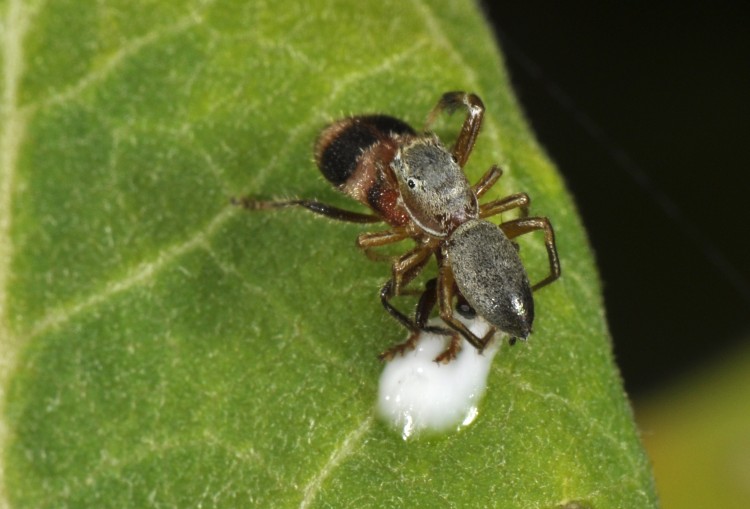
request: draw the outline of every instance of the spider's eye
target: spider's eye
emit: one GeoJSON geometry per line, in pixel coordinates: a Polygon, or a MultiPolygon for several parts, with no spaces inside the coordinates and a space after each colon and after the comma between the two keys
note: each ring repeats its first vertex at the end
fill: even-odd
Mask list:
{"type": "Polygon", "coordinates": [[[416,184],[414,180],[412,179],[408,179],[407,184],[409,188],[414,189],[416,186],[416,184]]]}
{"type": "Polygon", "coordinates": [[[452,154],[451,153],[451,158],[453,162],[457,164],[458,162],[458,160],[456,156],[452,154]]]}

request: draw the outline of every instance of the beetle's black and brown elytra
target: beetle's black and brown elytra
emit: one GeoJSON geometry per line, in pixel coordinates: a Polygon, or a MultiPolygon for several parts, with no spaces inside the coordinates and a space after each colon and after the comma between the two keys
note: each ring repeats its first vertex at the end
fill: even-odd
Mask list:
{"type": "Polygon", "coordinates": [[[351,197],[367,205],[392,226],[402,226],[408,222],[408,215],[397,203],[399,196],[395,183],[390,180],[383,168],[390,164],[398,149],[398,144],[401,139],[414,137],[416,133],[413,128],[403,121],[387,115],[365,115],[346,118],[330,125],[321,132],[315,146],[316,163],[326,179],[351,197]]]}
{"type": "Polygon", "coordinates": [[[380,290],[381,303],[389,314],[411,331],[407,340],[383,352],[380,359],[388,359],[415,346],[422,330],[448,335],[451,343],[435,360],[446,363],[455,357],[460,348],[462,337],[481,352],[498,330],[510,334],[509,342],[527,338],[532,330],[535,309],[532,292],[556,280],[561,273],[553,228],[547,217],[528,217],[530,198],[523,192],[480,204],[479,199],[501,178],[502,170],[494,165],[472,187],[463,171],[480,130],[485,107],[477,95],[462,92],[445,93],[430,114],[424,133],[418,133],[405,122],[387,115],[366,115],[349,117],[334,122],[322,131],[315,146],[315,160],[323,176],[338,189],[371,209],[372,215],[349,211],[313,200],[263,201],[245,197],[234,202],[250,210],[258,210],[298,206],[333,219],[359,223],[385,222],[389,228],[381,231],[362,233],[357,238],[357,246],[369,254],[371,250],[407,239],[415,240],[415,247],[393,260],[390,278],[380,290]],[[534,231],[543,231],[550,269],[549,275],[532,286],[512,239],[534,231]],[[406,293],[412,282],[433,257],[437,261],[438,275],[426,283],[412,318],[395,307],[390,300],[406,293]],[[428,128],[440,112],[452,112],[460,108],[465,109],[466,117],[454,145],[448,150],[428,128]],[[456,304],[461,315],[477,314],[491,325],[489,332],[480,339],[453,315],[456,304]],[[488,222],[486,218],[511,210],[519,210],[519,217],[499,224],[488,222]],[[445,326],[429,326],[426,321],[436,305],[445,326]]]}
{"type": "Polygon", "coordinates": [[[414,135],[415,131],[406,123],[396,118],[385,115],[366,115],[351,117],[332,124],[322,131],[316,144],[316,162],[320,170],[327,180],[336,186],[342,186],[352,175],[356,169],[363,154],[371,147],[377,143],[391,138],[395,135],[401,135],[405,134],[414,135]]]}

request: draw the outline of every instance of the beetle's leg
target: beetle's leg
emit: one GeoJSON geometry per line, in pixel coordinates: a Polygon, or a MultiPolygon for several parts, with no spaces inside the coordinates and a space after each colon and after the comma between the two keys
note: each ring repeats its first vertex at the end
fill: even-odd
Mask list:
{"type": "Polygon", "coordinates": [[[421,330],[404,315],[384,299],[384,293],[389,285],[392,285],[393,281],[389,280],[381,291],[381,299],[383,304],[391,315],[410,330],[410,333],[406,340],[390,347],[379,354],[378,359],[382,361],[389,361],[397,356],[414,349],[418,340],[421,330]]]}
{"type": "Polygon", "coordinates": [[[496,165],[493,165],[480,179],[472,188],[478,199],[483,195],[493,186],[494,186],[503,174],[503,169],[496,165]]]}
{"type": "MultiPolygon", "coordinates": [[[[438,297],[437,288],[437,278],[433,278],[426,282],[424,291],[422,293],[416,308],[415,317],[415,322],[420,330],[443,335],[452,335],[453,333],[444,327],[436,326],[428,326],[427,323],[429,316],[436,305],[438,297]]],[[[459,293],[461,299],[462,297],[459,293]]]]}
{"type": "Polygon", "coordinates": [[[550,273],[546,278],[531,286],[533,291],[537,290],[545,286],[559,278],[561,274],[561,268],[556,246],[554,231],[549,221],[546,217],[527,217],[510,221],[499,225],[503,232],[511,239],[530,232],[540,230],[544,230],[545,242],[545,246],[547,250],[550,268],[550,273]]]}
{"type": "Polygon", "coordinates": [[[422,269],[428,262],[432,253],[432,249],[423,246],[419,246],[401,257],[392,265],[392,277],[381,289],[380,295],[382,304],[391,315],[409,330],[414,331],[420,330],[416,324],[389,302],[394,296],[401,295],[406,285],[418,275],[422,269]]]}
{"type": "Polygon", "coordinates": [[[453,272],[447,263],[442,263],[439,269],[438,280],[438,299],[441,319],[449,326],[456,331],[451,336],[451,341],[447,349],[434,360],[439,363],[443,363],[448,362],[455,358],[461,347],[461,341],[459,333],[471,344],[481,352],[483,351],[487,344],[494,335],[495,329],[491,328],[483,338],[480,338],[470,331],[467,326],[453,316],[453,307],[452,303],[456,288],[453,272]]]}
{"type": "Polygon", "coordinates": [[[377,232],[368,232],[358,235],[356,242],[357,248],[366,249],[383,246],[403,240],[409,237],[409,233],[404,229],[394,229],[377,232]]]}
{"type": "Polygon", "coordinates": [[[418,329],[412,331],[408,338],[404,342],[394,345],[379,355],[380,360],[390,360],[396,356],[414,349],[422,331],[424,331],[436,334],[453,336],[455,332],[439,326],[428,326],[427,321],[432,310],[435,306],[437,302],[437,278],[432,278],[427,282],[418,302],[415,315],[415,324],[418,329]]]}
{"type": "Polygon", "coordinates": [[[439,114],[444,111],[452,113],[462,106],[466,111],[466,117],[458,137],[452,149],[452,153],[456,159],[459,166],[463,168],[469,157],[472,150],[482,122],[484,111],[484,106],[480,98],[474,94],[458,91],[445,93],[430,113],[426,123],[425,130],[429,130],[429,128],[434,122],[439,114]]]}
{"type": "Polygon", "coordinates": [[[381,222],[384,220],[378,216],[370,214],[364,214],[343,209],[313,200],[301,199],[282,201],[267,201],[255,200],[248,197],[232,198],[231,203],[249,210],[266,210],[299,206],[317,214],[322,215],[337,220],[356,223],[370,223],[381,222]]]}
{"type": "Polygon", "coordinates": [[[401,295],[403,290],[421,271],[429,261],[431,256],[435,250],[433,246],[429,245],[419,245],[396,260],[392,267],[392,279],[394,282],[394,295],[401,295]]]}
{"type": "Polygon", "coordinates": [[[415,317],[415,323],[421,330],[425,330],[428,318],[431,312],[434,308],[437,302],[437,278],[433,278],[426,282],[424,290],[421,295],[416,308],[415,317]]]}
{"type": "Polygon", "coordinates": [[[373,260],[380,261],[392,258],[373,251],[373,248],[379,247],[398,242],[407,238],[410,236],[407,230],[402,228],[377,232],[368,232],[358,235],[356,242],[357,247],[363,250],[367,257],[373,260]]]}
{"type": "MultiPolygon", "coordinates": [[[[425,288],[421,293],[419,301],[416,308],[415,317],[415,323],[421,330],[443,334],[451,334],[444,327],[427,326],[427,322],[432,311],[436,305],[438,297],[437,288],[437,278],[432,278],[425,283],[425,288]]],[[[476,318],[476,313],[468,303],[455,285],[453,291],[457,299],[456,311],[466,318],[471,319],[476,318]]],[[[402,290],[401,295],[407,292],[402,290]]]]}
{"type": "Polygon", "coordinates": [[[447,331],[438,327],[426,327],[426,321],[435,303],[435,292],[433,280],[428,281],[425,290],[422,294],[418,303],[414,322],[389,302],[395,296],[404,294],[406,285],[417,276],[430,259],[433,249],[425,246],[419,246],[402,257],[393,264],[393,277],[382,287],[380,295],[382,304],[389,314],[397,320],[411,332],[406,341],[393,346],[379,355],[380,360],[389,360],[396,356],[414,348],[422,330],[442,334],[448,333],[447,331]]]}
{"type": "Polygon", "coordinates": [[[410,281],[414,279],[428,262],[433,251],[430,247],[419,246],[399,258],[392,266],[392,277],[381,289],[380,295],[381,301],[385,309],[397,320],[408,329],[413,332],[417,332],[419,328],[415,323],[390,303],[390,299],[401,294],[410,281]]]}
{"type": "Polygon", "coordinates": [[[525,193],[518,193],[480,205],[480,217],[483,218],[490,217],[512,209],[518,208],[520,211],[520,217],[524,218],[528,216],[528,208],[530,204],[530,197],[525,193]]]}

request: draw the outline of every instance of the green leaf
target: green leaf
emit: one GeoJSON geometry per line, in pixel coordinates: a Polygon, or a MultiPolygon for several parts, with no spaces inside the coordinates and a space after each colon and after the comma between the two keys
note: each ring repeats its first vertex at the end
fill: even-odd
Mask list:
{"type": "MultiPolygon", "coordinates": [[[[3,81],[0,170],[0,389],[2,396],[0,505],[11,507],[560,507],[655,507],[656,501],[650,473],[612,357],[596,273],[587,240],[563,184],[524,123],[493,39],[475,5],[466,1],[268,3],[263,1],[124,2],[6,0],[2,6],[3,81]],[[442,92],[458,89],[478,92],[487,106],[486,122],[466,171],[474,181],[495,161],[507,168],[494,196],[527,190],[533,200],[532,213],[549,216],[556,228],[564,273],[562,279],[537,294],[535,332],[530,342],[501,350],[492,368],[487,393],[476,422],[460,433],[408,442],[373,416],[380,366],[376,354],[406,334],[381,308],[376,292],[388,275],[388,265],[369,262],[352,244],[363,226],[339,224],[295,210],[250,214],[229,205],[230,195],[313,197],[348,208],[358,208],[323,182],[311,159],[311,144],[324,123],[350,113],[386,112],[419,126],[442,92]]],[[[546,264],[542,240],[533,236],[521,244],[533,280],[544,275],[546,264]]],[[[457,117],[440,125],[440,134],[455,132],[457,117]]]]}

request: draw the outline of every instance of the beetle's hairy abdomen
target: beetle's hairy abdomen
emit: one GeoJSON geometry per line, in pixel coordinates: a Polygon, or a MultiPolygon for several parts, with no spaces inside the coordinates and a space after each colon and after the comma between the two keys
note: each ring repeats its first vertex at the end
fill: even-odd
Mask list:
{"type": "Polygon", "coordinates": [[[446,253],[458,287],[464,297],[478,314],[502,331],[519,338],[526,338],[530,332],[534,316],[533,298],[527,275],[515,246],[496,225],[484,220],[470,220],[458,227],[453,233],[447,243],[446,253]]]}
{"type": "Polygon", "coordinates": [[[362,154],[378,142],[390,139],[394,135],[414,135],[415,131],[406,123],[396,118],[385,115],[365,115],[345,118],[332,124],[323,130],[317,140],[315,151],[316,162],[320,170],[328,181],[339,187],[343,186],[356,170],[362,154]]]}

